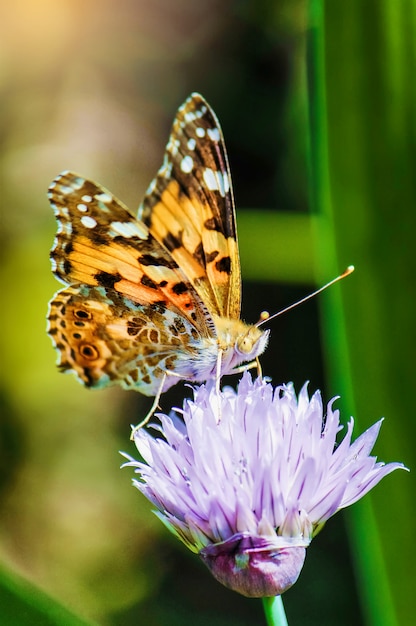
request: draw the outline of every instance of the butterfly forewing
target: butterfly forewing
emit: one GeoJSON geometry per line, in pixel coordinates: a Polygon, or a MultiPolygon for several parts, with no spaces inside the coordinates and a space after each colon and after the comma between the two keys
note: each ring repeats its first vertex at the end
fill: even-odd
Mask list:
{"type": "Polygon", "coordinates": [[[209,335],[206,315],[201,309],[199,298],[189,281],[169,252],[158,243],[143,222],[136,219],[120,201],[104,188],[71,172],[65,172],[55,179],[49,190],[49,198],[58,219],[59,229],[51,255],[55,275],[63,282],[69,284],[81,284],[111,288],[139,304],[171,307],[182,313],[205,334],[209,335]]]}
{"type": "Polygon", "coordinates": [[[166,149],[164,163],[153,181],[139,210],[139,215],[148,226],[156,238],[171,251],[173,257],[185,272],[209,310],[213,314],[239,319],[241,302],[241,280],[234,204],[230,172],[222,132],[216,116],[205,100],[198,94],[192,94],[179,110],[175,119],[170,139],[166,149]]]}

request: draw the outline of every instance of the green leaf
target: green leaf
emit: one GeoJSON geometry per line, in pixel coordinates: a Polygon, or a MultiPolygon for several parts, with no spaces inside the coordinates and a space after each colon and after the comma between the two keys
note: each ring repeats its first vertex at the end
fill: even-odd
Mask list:
{"type": "Polygon", "coordinates": [[[60,626],[92,626],[92,622],[88,622],[78,617],[26,580],[2,566],[0,570],[0,592],[1,624],[15,624],[21,626],[60,626]]]}

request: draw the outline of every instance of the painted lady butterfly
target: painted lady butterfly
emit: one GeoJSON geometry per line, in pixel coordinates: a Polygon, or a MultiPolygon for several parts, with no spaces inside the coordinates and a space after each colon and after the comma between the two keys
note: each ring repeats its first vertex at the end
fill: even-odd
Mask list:
{"type": "Polygon", "coordinates": [[[192,94],[178,110],[166,150],[163,164],[149,188],[136,218],[109,192],[95,183],[71,172],[64,172],[51,183],[48,195],[58,221],[58,231],[51,254],[53,270],[58,279],[69,286],[57,293],[50,303],[48,331],[59,354],[58,363],[61,371],[74,373],[85,386],[99,388],[116,383],[149,396],[158,395],[181,380],[202,381],[232,372],[239,365],[254,359],[263,352],[267,344],[268,332],[240,320],[241,290],[240,266],[231,180],[222,132],[214,112],[199,94],[192,94]]]}

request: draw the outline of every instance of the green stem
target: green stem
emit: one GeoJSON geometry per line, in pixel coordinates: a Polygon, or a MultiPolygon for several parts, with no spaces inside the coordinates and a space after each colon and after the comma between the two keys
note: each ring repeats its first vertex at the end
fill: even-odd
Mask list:
{"type": "Polygon", "coordinates": [[[267,597],[263,598],[263,605],[266,617],[267,622],[267,626],[288,626],[288,624],[282,600],[281,595],[273,597],[267,597]]]}

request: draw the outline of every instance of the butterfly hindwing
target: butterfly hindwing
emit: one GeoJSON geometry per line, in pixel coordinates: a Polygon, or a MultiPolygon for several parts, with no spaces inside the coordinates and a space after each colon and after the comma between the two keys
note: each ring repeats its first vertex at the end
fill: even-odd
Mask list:
{"type": "MultiPolygon", "coordinates": [[[[69,287],[58,292],[50,302],[48,320],[48,331],[59,353],[58,366],[63,372],[73,372],[85,386],[99,388],[119,382],[124,388],[133,388],[146,395],[156,395],[165,372],[174,372],[180,366],[191,372],[189,364],[199,344],[204,341],[197,329],[183,316],[171,310],[156,306],[137,305],[113,290],[102,287],[69,287]]],[[[178,379],[172,375],[165,381],[164,390],[176,383],[178,379]]]]}

